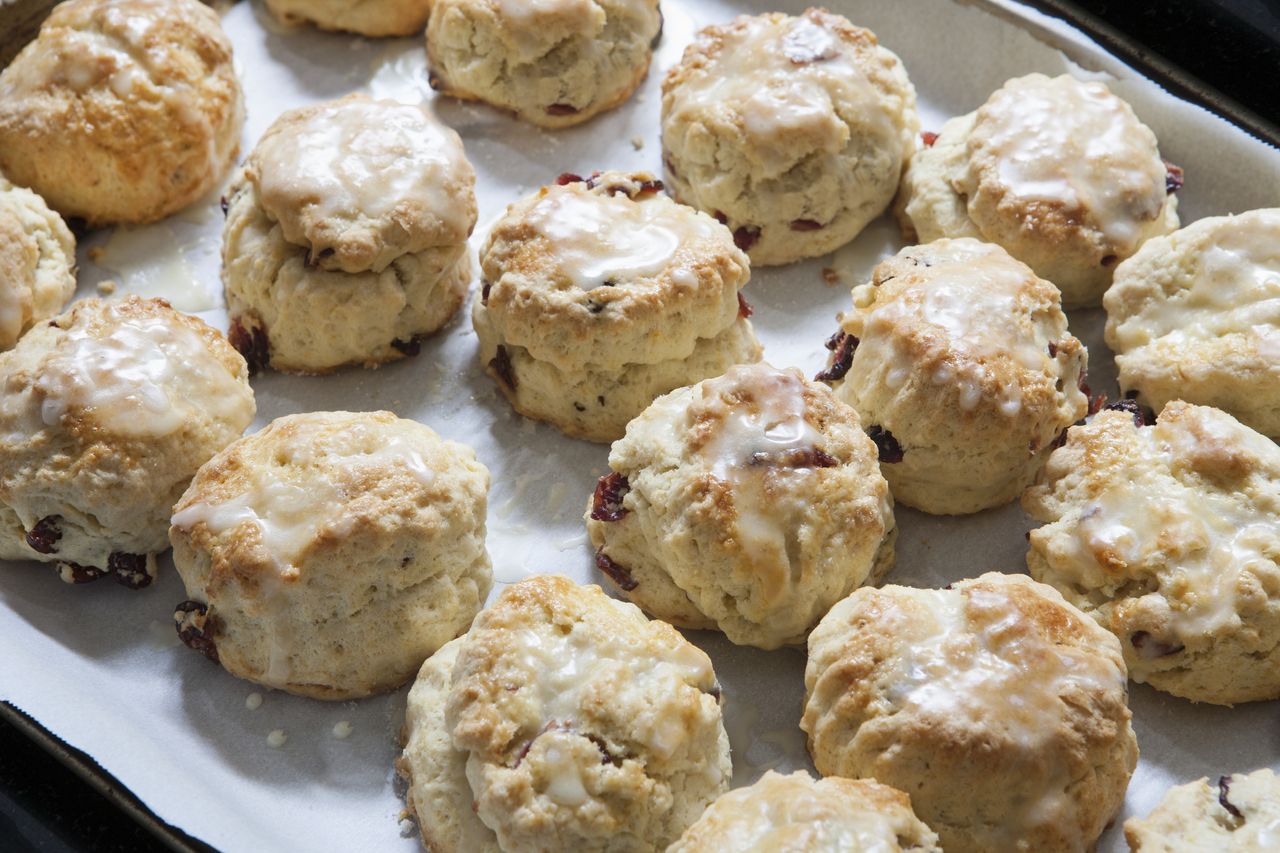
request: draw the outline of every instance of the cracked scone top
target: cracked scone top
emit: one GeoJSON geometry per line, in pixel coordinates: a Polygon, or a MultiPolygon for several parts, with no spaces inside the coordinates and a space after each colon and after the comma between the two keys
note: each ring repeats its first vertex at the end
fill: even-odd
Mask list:
{"type": "Polygon", "coordinates": [[[557,128],[578,124],[625,101],[645,77],[662,24],[658,0],[435,0],[426,34],[431,87],[446,96],[488,103],[540,127],[557,128]]]}
{"type": "Polygon", "coordinates": [[[423,32],[430,14],[431,0],[327,0],[265,0],[269,11],[285,24],[310,23],[322,29],[350,32],[372,37],[410,36],[423,32]]]}
{"type": "Polygon", "coordinates": [[[1132,853],[1198,853],[1211,850],[1221,853],[1261,853],[1280,849],[1280,780],[1272,769],[1263,768],[1248,774],[1240,773],[1220,776],[1212,786],[1208,778],[1171,788],[1146,818],[1132,817],[1124,823],[1124,833],[1132,853]]]}
{"type": "Polygon", "coordinates": [[[761,364],[731,368],[726,374],[662,396],[628,426],[626,436],[612,445],[609,474],[601,479],[587,513],[587,527],[601,569],[636,603],[653,615],[682,627],[721,629],[732,642],[770,648],[799,643],[829,608],[859,585],[876,582],[892,566],[896,533],[890,491],[877,463],[876,448],[862,430],[857,414],[822,386],[805,380],[798,372],[761,364]]]}
{"type": "Polygon", "coordinates": [[[39,196],[27,189],[13,186],[0,174],[0,352],[11,349],[19,338],[39,322],[59,314],[75,292],[75,239],[61,217],[49,208],[39,196]]]}
{"type": "Polygon", "coordinates": [[[664,851],[728,785],[731,774],[728,741],[721,719],[720,692],[709,658],[665,623],[647,620],[635,606],[609,599],[595,586],[579,586],[563,576],[542,575],[508,586],[465,635],[426,661],[409,696],[399,771],[410,782],[406,800],[417,819],[425,846],[434,851],[664,851]]]}
{"type": "Polygon", "coordinates": [[[755,264],[774,265],[827,253],[851,240],[891,202],[918,129],[914,91],[897,56],[879,45],[874,34],[824,10],[811,8],[798,18],[777,13],[739,17],[727,24],[704,28],[663,82],[662,135],[665,176],[676,198],[724,220],[755,264]]]}
{"type": "Polygon", "coordinates": [[[1115,281],[1103,300],[1107,311],[1106,342],[1115,351],[1121,391],[1137,393],[1139,401],[1158,411],[1173,398],[1223,409],[1256,430],[1280,439],[1280,303],[1280,208],[1254,210],[1236,216],[1204,218],[1168,236],[1153,238],[1116,270],[1115,281]]]}
{"type": "Polygon", "coordinates": [[[416,352],[420,339],[441,327],[462,303],[473,271],[466,241],[476,220],[474,173],[457,134],[420,106],[353,95],[283,113],[266,132],[232,186],[223,238],[223,272],[234,343],[252,363],[292,372],[321,373],[354,363],[372,366],[416,352]]]}
{"type": "Polygon", "coordinates": [[[896,207],[905,232],[918,243],[945,237],[973,237],[997,243],[1061,289],[1065,306],[1097,305],[1118,263],[1133,254],[1145,240],[1178,228],[1174,190],[1181,185],[1181,172],[1161,159],[1154,134],[1103,83],[1034,74],[1008,81],[976,112],[948,120],[931,144],[913,155],[896,207]]]}
{"type": "Polygon", "coordinates": [[[1138,755],[1127,702],[1126,673],[1117,640],[1049,587],[1022,576],[991,573],[938,590],[891,586],[859,589],[832,609],[810,636],[802,723],[816,767],[823,775],[870,778],[910,793],[914,813],[939,835],[942,849],[959,853],[996,850],[1075,851],[1090,849],[1120,806],[1138,755]]]}
{"type": "Polygon", "coordinates": [[[132,297],[119,301],[81,300],[68,312],[29,331],[12,351],[0,354],[0,540],[0,558],[54,562],[66,582],[85,582],[112,572],[121,583],[135,587],[147,585],[155,575],[155,555],[166,550],[169,512],[201,464],[241,435],[256,411],[244,361],[218,332],[197,319],[177,313],[161,300],[132,297]]]}
{"type": "Polygon", "coordinates": [[[856,780],[833,777],[815,780],[802,770],[785,776],[770,770],[756,784],[726,793],[716,800],[666,853],[777,853],[782,850],[809,853],[902,853],[906,851],[941,853],[935,834],[913,814],[908,794],[870,780],[856,780]]]}
{"type": "Polygon", "coordinates": [[[605,442],[621,437],[628,421],[666,391],[722,373],[734,364],[758,360],[761,351],[747,318],[751,310],[738,294],[750,276],[748,257],[735,247],[728,230],[708,216],[661,195],[662,184],[646,173],[605,172],[584,180],[571,175],[512,205],[494,226],[480,252],[483,285],[473,305],[473,320],[480,343],[480,360],[519,413],[550,422],[569,434],[605,442]]]}
{"type": "Polygon", "coordinates": [[[153,222],[195,201],[222,180],[238,152],[244,115],[243,96],[233,68],[231,46],[214,11],[196,0],[73,0],[57,5],[35,38],[0,75],[0,171],[20,185],[31,187],[64,216],[84,218],[92,225],[153,222]]]}
{"type": "Polygon", "coordinates": [[[896,500],[930,513],[962,514],[1008,503],[1030,484],[1061,432],[1087,412],[1087,398],[1080,388],[1088,353],[1069,331],[1056,288],[997,246],[964,238],[908,247],[876,266],[871,283],[853,288],[853,307],[843,315],[841,331],[827,343],[833,351],[828,368],[817,376],[834,383],[837,397],[853,407],[879,447],[883,470],[896,500]]]}
{"type": "Polygon", "coordinates": [[[1280,698],[1280,478],[1280,447],[1221,411],[1174,401],[1162,411],[1155,426],[1140,427],[1129,412],[1101,412],[1087,425],[1069,429],[1066,444],[1049,458],[1041,481],[1024,495],[1023,507],[1044,526],[1030,532],[1027,562],[1033,576],[1052,585],[1119,638],[1132,679],[1188,699],[1223,704],[1280,698]]]}
{"type": "Polygon", "coordinates": [[[175,563],[189,597],[174,613],[182,640],[238,676],[266,686],[321,699],[348,699],[393,689],[411,678],[424,659],[468,627],[491,587],[490,563],[484,543],[488,472],[468,446],[443,440],[429,428],[387,413],[319,412],[278,418],[263,430],[241,439],[204,465],[173,510],[171,533],[175,563]]]}

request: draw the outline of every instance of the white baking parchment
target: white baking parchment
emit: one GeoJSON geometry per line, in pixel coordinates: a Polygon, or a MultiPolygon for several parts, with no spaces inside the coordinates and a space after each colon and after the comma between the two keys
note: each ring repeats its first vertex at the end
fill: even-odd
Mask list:
{"type": "MultiPolygon", "coordinates": [[[[162,819],[225,851],[413,851],[419,844],[395,791],[392,767],[406,690],[358,702],[325,704],[241,682],[178,643],[171,622],[172,607],[187,596],[166,558],[158,583],[137,593],[106,581],[82,587],[64,586],[50,569],[33,563],[0,565],[0,694],[110,771],[162,819]]],[[[1280,153],[1198,107],[1174,99],[1064,24],[1004,0],[965,3],[946,0],[832,0],[830,7],[871,30],[903,59],[918,92],[923,129],[938,129],[945,118],[974,109],[1008,78],[1034,72],[1104,75],[1156,133],[1164,156],[1186,168],[1179,209],[1184,221],[1280,203],[1280,153]]],[[[277,416],[318,409],[390,410],[473,446],[493,474],[488,535],[498,588],[533,572],[561,572],[581,582],[598,582],[580,518],[596,477],[606,470],[607,447],[562,437],[555,429],[518,418],[480,369],[466,310],[411,358],[375,371],[351,370],[327,377],[301,378],[268,373],[255,378],[259,427],[277,416]]],[[[544,133],[484,107],[434,100],[436,114],[460,133],[478,174],[479,237],[509,202],[564,173],[610,168],[660,170],[659,84],[698,28],[743,12],[802,11],[804,1],[663,0],[665,30],[647,81],[626,105],[579,128],[544,133]]],[[[401,99],[430,100],[421,39],[376,40],[278,26],[255,4],[238,3],[225,14],[249,104],[244,153],[282,110],[359,90],[401,99]]],[[[1133,684],[1131,700],[1142,756],[1122,812],[1099,846],[1104,851],[1124,849],[1118,825],[1127,815],[1147,813],[1170,784],[1267,765],[1280,769],[1280,701],[1229,708],[1198,706],[1133,684]]],[[[81,296],[109,278],[124,292],[158,293],[224,329],[217,257],[222,220],[215,193],[189,210],[150,228],[96,234],[81,242],[81,296]]],[[[887,216],[832,257],[754,273],[746,290],[769,362],[815,373],[852,286],[902,243],[887,216]],[[839,284],[824,283],[822,268],[835,269],[839,284]]],[[[799,724],[804,653],[734,648],[717,635],[694,632],[689,637],[710,653],[725,691],[725,718],[732,742],[735,786],[751,782],[768,769],[809,768],[799,724]]],[[[888,582],[932,587],[991,569],[1023,571],[1027,518],[1014,505],[961,519],[933,518],[899,506],[898,560],[888,582]]],[[[1089,345],[1092,386],[1115,395],[1113,366],[1101,338],[1101,311],[1073,312],[1071,329],[1089,345]]]]}

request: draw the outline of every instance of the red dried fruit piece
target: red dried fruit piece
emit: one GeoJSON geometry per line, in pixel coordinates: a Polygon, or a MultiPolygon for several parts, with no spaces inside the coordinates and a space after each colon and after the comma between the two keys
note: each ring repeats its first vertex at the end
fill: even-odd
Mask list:
{"type": "Polygon", "coordinates": [[[1228,813],[1238,819],[1243,819],[1243,815],[1235,805],[1229,801],[1228,797],[1230,789],[1231,777],[1227,775],[1219,776],[1218,784],[1219,790],[1218,802],[1228,813]]]}
{"type": "Polygon", "coordinates": [[[228,197],[224,195],[220,197],[220,207],[225,219],[229,211],[229,202],[228,197]]]}
{"type": "Polygon", "coordinates": [[[1109,267],[1113,265],[1118,261],[1118,256],[1110,254],[1105,256],[1101,260],[1101,265],[1104,267],[1109,267]]]}
{"type": "Polygon", "coordinates": [[[1146,415],[1142,408],[1135,400],[1126,398],[1103,406],[1103,410],[1110,411],[1123,411],[1129,413],[1132,417],[1137,427],[1141,427],[1149,425],[1146,415]]]}
{"type": "Polygon", "coordinates": [[[825,267],[821,271],[821,275],[824,283],[830,286],[833,286],[839,283],[840,279],[839,273],[835,268],[825,267]]]}
{"type": "Polygon", "coordinates": [[[72,562],[61,562],[56,564],[60,576],[63,581],[74,584],[89,583],[100,579],[108,574],[107,570],[92,566],[86,566],[72,562]]]}
{"type": "Polygon", "coordinates": [[[1166,193],[1171,194],[1176,192],[1184,186],[1184,170],[1167,160],[1163,160],[1166,170],[1166,193]]]}
{"type": "Polygon", "coordinates": [[[932,147],[935,143],[938,137],[937,133],[926,131],[921,133],[922,143],[927,147],[932,147]]]}
{"type": "Polygon", "coordinates": [[[806,232],[819,230],[825,227],[823,223],[809,219],[797,219],[790,222],[790,227],[793,231],[806,232]]]}
{"type": "Polygon", "coordinates": [[[749,319],[754,313],[754,309],[741,293],[740,291],[737,295],[739,309],[738,312],[738,317],[742,319],[749,319]]]}
{"type": "Polygon", "coordinates": [[[43,554],[57,553],[57,543],[63,535],[60,526],[61,516],[46,516],[38,521],[25,535],[26,544],[37,552],[43,554]]]}
{"type": "Polygon", "coordinates": [[[762,230],[757,226],[743,225],[734,230],[733,237],[735,245],[742,251],[747,251],[758,242],[762,230]]]}
{"type": "Polygon", "coordinates": [[[430,88],[437,91],[441,89],[443,84],[441,79],[435,72],[429,72],[428,79],[428,83],[430,88]]]}
{"type": "Polygon", "coordinates": [[[608,522],[616,522],[628,514],[629,510],[624,507],[622,501],[630,489],[627,477],[617,472],[611,472],[599,478],[593,496],[592,510],[590,517],[594,520],[608,522]]]}
{"type": "Polygon", "coordinates": [[[482,282],[481,297],[481,305],[487,306],[492,284],[487,281],[482,282]]]}
{"type": "Polygon", "coordinates": [[[574,183],[579,183],[584,182],[584,178],[576,174],[566,172],[559,175],[554,183],[558,186],[563,186],[574,183]]]}
{"type": "Polygon", "coordinates": [[[1066,444],[1068,431],[1065,427],[1050,444],[1050,449],[1056,449],[1066,444]]]}
{"type": "Polygon", "coordinates": [[[904,452],[901,446],[891,432],[877,425],[873,425],[867,429],[867,434],[877,446],[879,462],[890,464],[898,463],[904,460],[904,452]]]}
{"type": "Polygon", "coordinates": [[[855,351],[860,339],[841,330],[831,336],[824,345],[832,354],[828,367],[814,376],[815,381],[836,381],[844,378],[851,366],[855,351]]]}
{"type": "Polygon", "coordinates": [[[122,585],[132,589],[140,589],[150,585],[154,579],[147,569],[147,560],[145,555],[130,554],[116,552],[109,555],[108,560],[108,570],[114,574],[117,581],[122,585]]]}
{"type": "Polygon", "coordinates": [[[269,342],[265,330],[255,324],[252,329],[247,329],[238,317],[231,321],[228,333],[228,340],[247,362],[249,374],[254,375],[269,364],[270,357],[269,342]]]}
{"type": "Polygon", "coordinates": [[[653,194],[663,191],[664,185],[661,180],[654,179],[640,182],[638,188],[632,196],[633,199],[641,196],[653,194]]]}
{"type": "Polygon", "coordinates": [[[1143,659],[1155,659],[1171,655],[1183,651],[1185,647],[1181,644],[1154,639],[1148,631],[1137,631],[1130,636],[1130,643],[1143,659]]]}
{"type": "Polygon", "coordinates": [[[1048,353],[1051,358],[1056,358],[1058,347],[1056,342],[1050,341],[1048,344],[1048,353]]]}
{"type": "Polygon", "coordinates": [[[561,116],[572,115],[578,113],[579,109],[569,104],[558,104],[551,105],[546,108],[546,112],[550,115],[555,116],[561,116]]]}
{"type": "Polygon", "coordinates": [[[629,571],[615,562],[605,554],[602,547],[596,552],[595,561],[597,568],[612,580],[624,591],[634,590],[638,586],[638,582],[633,579],[629,571]]]}
{"type": "Polygon", "coordinates": [[[177,606],[173,614],[176,630],[181,641],[190,648],[202,654],[215,663],[220,661],[213,636],[216,626],[216,620],[208,614],[207,605],[188,599],[177,606]]]}
{"type": "Polygon", "coordinates": [[[391,342],[392,347],[407,356],[415,356],[419,354],[421,350],[421,345],[425,336],[421,335],[415,335],[407,341],[398,339],[391,342]]]}
{"type": "Polygon", "coordinates": [[[726,225],[728,224],[728,216],[721,211],[714,211],[712,215],[714,219],[721,224],[726,225]]]}
{"type": "Polygon", "coordinates": [[[504,346],[499,345],[496,350],[496,354],[489,362],[489,366],[503,383],[513,391],[518,387],[508,353],[504,346]]]}

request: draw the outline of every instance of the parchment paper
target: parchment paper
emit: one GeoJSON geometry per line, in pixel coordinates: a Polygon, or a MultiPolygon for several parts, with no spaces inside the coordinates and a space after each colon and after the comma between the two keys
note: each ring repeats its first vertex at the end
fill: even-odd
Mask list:
{"type": "MultiPolygon", "coordinates": [[[[178,644],[169,618],[174,604],[186,597],[167,559],[157,584],[139,593],[108,582],[71,589],[38,564],[0,565],[0,695],[94,758],[163,819],[223,850],[415,850],[418,844],[394,790],[392,767],[406,690],[359,702],[328,704],[263,690],[237,679],[178,644]],[[288,737],[279,749],[267,744],[276,729],[288,737]],[[334,726],[349,722],[350,737],[336,737],[334,726]],[[255,711],[245,705],[252,693],[264,694],[255,711]]],[[[1067,26],[1010,2],[831,0],[830,7],[872,30],[903,59],[918,92],[924,129],[937,129],[946,117],[976,108],[1005,79],[1031,72],[1104,74],[1159,136],[1162,153],[1187,171],[1180,209],[1183,221],[1280,203],[1280,153],[1199,108],[1174,99],[1067,26]]],[[[597,582],[580,517],[585,501],[606,463],[607,447],[564,438],[554,429],[517,418],[478,367],[469,319],[463,311],[415,357],[375,371],[354,370],[316,379],[266,374],[255,379],[259,426],[282,414],[326,409],[391,410],[474,446],[493,474],[488,539],[498,581],[508,583],[535,571],[562,572],[582,582],[597,582]]],[[[482,107],[436,101],[437,115],[460,132],[479,177],[480,235],[507,203],[565,172],[612,168],[660,170],[659,82],[698,28],[744,11],[802,11],[802,1],[664,0],[665,32],[647,82],[626,106],[575,129],[546,134],[482,107]]],[[[371,87],[376,94],[429,100],[420,39],[378,41],[278,27],[257,5],[239,3],[223,19],[236,48],[249,105],[244,153],[283,109],[371,87]]],[[[1131,700],[1142,756],[1122,813],[1099,849],[1124,850],[1118,826],[1129,814],[1146,814],[1170,784],[1268,765],[1280,769],[1280,702],[1257,703],[1233,709],[1197,706],[1133,684],[1131,700]]],[[[746,291],[769,362],[816,372],[851,286],[901,243],[887,217],[832,257],[755,273],[746,291]],[[839,271],[839,285],[824,284],[822,267],[839,271]]],[[[223,328],[217,254],[222,224],[215,193],[192,209],[146,230],[87,238],[81,247],[81,296],[109,277],[128,290],[164,294],[223,328]]],[[[810,767],[799,728],[804,655],[796,649],[766,653],[733,647],[716,635],[695,632],[690,638],[710,653],[725,690],[725,714],[733,748],[735,785],[748,783],[768,769],[810,767]]],[[[934,586],[991,569],[1023,571],[1027,520],[1016,505],[960,519],[931,518],[899,506],[898,561],[887,582],[934,586]]],[[[1090,346],[1092,387],[1115,395],[1113,366],[1101,338],[1101,311],[1073,313],[1071,327],[1090,346]]]]}

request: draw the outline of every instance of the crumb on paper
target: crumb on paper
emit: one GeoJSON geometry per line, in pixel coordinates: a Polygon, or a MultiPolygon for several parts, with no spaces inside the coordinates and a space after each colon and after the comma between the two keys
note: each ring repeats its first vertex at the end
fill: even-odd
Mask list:
{"type": "Polygon", "coordinates": [[[249,710],[256,710],[263,704],[263,698],[261,694],[256,692],[253,692],[248,695],[245,700],[245,707],[249,710]]]}
{"type": "Polygon", "coordinates": [[[829,267],[823,267],[821,271],[822,278],[825,284],[829,286],[833,286],[839,283],[841,278],[840,274],[836,269],[829,267]]]}
{"type": "Polygon", "coordinates": [[[270,747],[277,749],[283,747],[287,740],[287,736],[283,729],[271,730],[267,737],[267,742],[270,747]]]}
{"type": "Polygon", "coordinates": [[[340,739],[345,739],[349,737],[353,730],[352,724],[346,720],[342,720],[333,726],[332,733],[335,738],[340,739]]]}
{"type": "Polygon", "coordinates": [[[96,286],[97,292],[102,295],[111,295],[117,290],[118,284],[114,280],[109,279],[99,282],[96,286]]]}
{"type": "Polygon", "coordinates": [[[631,138],[630,143],[634,150],[638,151],[644,148],[644,139],[640,136],[635,136],[631,138]]]}
{"type": "Polygon", "coordinates": [[[405,815],[400,818],[399,825],[400,838],[412,838],[418,835],[418,824],[409,816],[405,815]]]}
{"type": "Polygon", "coordinates": [[[100,246],[94,246],[89,249],[87,253],[90,260],[97,263],[105,253],[104,247],[100,246]]]}

